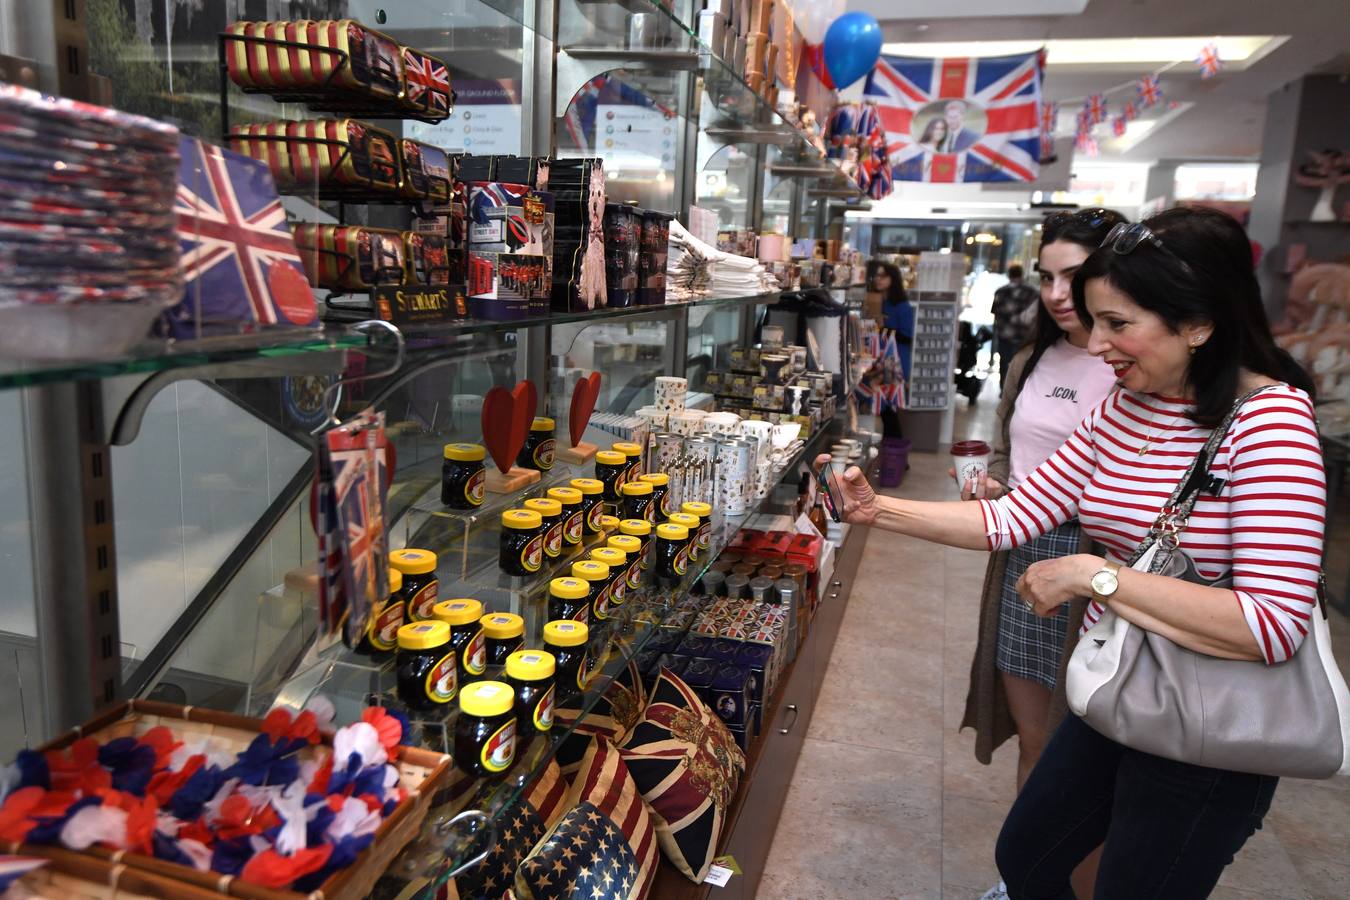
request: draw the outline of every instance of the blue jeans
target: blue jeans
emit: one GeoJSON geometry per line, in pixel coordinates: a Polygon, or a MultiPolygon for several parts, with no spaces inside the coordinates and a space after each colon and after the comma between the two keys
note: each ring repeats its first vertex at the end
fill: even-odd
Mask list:
{"type": "Polygon", "coordinates": [[[1003,825],[996,848],[997,865],[1012,900],[1073,900],[1069,874],[1097,846],[1105,844],[1094,892],[1094,900],[1202,900],[1209,895],[1227,865],[1261,823],[1270,806],[1279,779],[1179,763],[1124,747],[1099,734],[1071,712],[1054,733],[1003,825]]]}

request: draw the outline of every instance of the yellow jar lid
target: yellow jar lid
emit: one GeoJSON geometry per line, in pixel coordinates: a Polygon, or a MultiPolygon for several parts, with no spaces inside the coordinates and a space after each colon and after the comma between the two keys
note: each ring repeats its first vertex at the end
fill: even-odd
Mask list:
{"type": "Polygon", "coordinates": [[[657,526],[657,536],[664,539],[681,541],[688,539],[688,529],[682,525],[668,522],[657,526]]]}
{"type": "Polygon", "coordinates": [[[505,674],[509,677],[523,681],[537,681],[552,677],[556,669],[556,662],[553,654],[540,650],[519,650],[508,655],[505,665],[505,674]]]}
{"type": "Polygon", "coordinates": [[[625,534],[620,534],[609,537],[607,541],[607,546],[617,549],[630,556],[641,551],[641,542],[638,538],[625,534]]]}
{"type": "Polygon", "coordinates": [[[435,553],[425,550],[409,548],[391,551],[389,555],[390,565],[399,570],[405,575],[414,575],[425,574],[433,572],[437,565],[437,557],[435,553]]]}
{"type": "Polygon", "coordinates": [[[639,476],[639,481],[647,482],[655,486],[664,486],[669,484],[669,474],[658,472],[654,473],[646,473],[639,476]]]}
{"type": "Polygon", "coordinates": [[[668,516],[668,522],[683,526],[689,530],[697,529],[700,524],[699,516],[681,512],[682,513],[673,513],[668,516]]]}
{"type": "Polygon", "coordinates": [[[416,650],[436,648],[450,641],[450,626],[443,621],[427,620],[401,626],[397,633],[397,645],[403,649],[416,650]]]}
{"type": "Polygon", "coordinates": [[[620,452],[629,457],[638,456],[642,455],[642,448],[639,444],[631,442],[616,442],[611,445],[611,450],[620,452]]]}
{"type": "Polygon", "coordinates": [[[485,615],[480,619],[485,634],[488,638],[497,639],[508,639],[522,635],[524,631],[524,621],[521,616],[510,613],[499,612],[485,615]]]}
{"type": "Polygon", "coordinates": [[[578,600],[583,599],[589,594],[589,583],[583,579],[567,577],[559,577],[551,580],[549,584],[549,591],[552,596],[567,600],[578,600]]]}
{"type": "Polygon", "coordinates": [[[643,481],[628,481],[623,484],[620,489],[621,493],[626,496],[643,496],[652,494],[653,490],[653,484],[643,481]]]}
{"type": "Polygon", "coordinates": [[[624,565],[627,561],[627,554],[622,550],[606,546],[593,549],[590,555],[591,560],[604,564],[612,568],[624,565]]]}
{"type": "Polygon", "coordinates": [[[484,460],[486,455],[485,449],[482,445],[471,443],[449,443],[444,445],[443,452],[444,458],[455,461],[471,462],[484,460]]]}
{"type": "Polygon", "coordinates": [[[608,532],[617,529],[620,521],[616,516],[608,515],[601,515],[600,526],[601,530],[608,532]]]}
{"type": "Polygon", "coordinates": [[[578,490],[584,495],[593,495],[602,494],[604,487],[603,483],[596,479],[590,478],[573,478],[570,483],[573,488],[578,490]]]}
{"type": "Polygon", "coordinates": [[[699,501],[687,501],[681,504],[681,511],[685,513],[694,515],[703,518],[710,517],[712,510],[711,504],[699,501]]]}
{"type": "Polygon", "coordinates": [[[582,495],[580,491],[574,488],[566,487],[554,487],[547,490],[547,496],[559,501],[561,503],[567,505],[572,505],[579,504],[582,499],[582,495]]]}
{"type": "Polygon", "coordinates": [[[508,684],[497,681],[476,681],[466,685],[461,689],[459,701],[460,708],[463,713],[482,718],[498,716],[510,712],[514,705],[515,699],[514,689],[508,684]]]}
{"type": "Polygon", "coordinates": [[[528,509],[538,512],[543,516],[548,516],[553,517],[560,516],[562,511],[562,505],[560,501],[550,498],[534,498],[525,500],[523,505],[528,509]]]}
{"type": "Polygon", "coordinates": [[[503,512],[501,516],[501,522],[504,527],[519,530],[532,530],[540,528],[542,524],[542,518],[539,512],[528,509],[511,509],[503,512]]]}
{"type": "Polygon", "coordinates": [[[483,617],[482,605],[479,600],[468,598],[458,598],[438,602],[433,607],[433,615],[436,620],[445,622],[450,625],[462,625],[476,622],[483,617]]]}
{"type": "Polygon", "coordinates": [[[627,456],[622,452],[611,450],[602,450],[595,453],[595,461],[600,464],[611,465],[626,465],[627,461],[627,456]]]}
{"type": "Polygon", "coordinates": [[[650,535],[652,530],[651,523],[645,520],[637,519],[625,519],[620,522],[619,529],[622,534],[627,535],[640,537],[650,535]]]}
{"type": "Polygon", "coordinates": [[[398,592],[402,589],[403,581],[403,574],[397,569],[391,566],[388,570],[389,589],[391,594],[398,592]]]}
{"type": "Polygon", "coordinates": [[[576,561],[572,567],[572,576],[576,578],[591,581],[605,580],[609,575],[609,566],[603,563],[592,560],[576,561]]]}
{"type": "Polygon", "coordinates": [[[557,620],[545,624],[543,628],[543,638],[546,643],[554,646],[567,647],[579,646],[585,644],[589,638],[588,627],[586,623],[570,620],[557,620]]]}
{"type": "Polygon", "coordinates": [[[552,433],[555,429],[555,420],[550,417],[535,417],[532,421],[530,428],[531,431],[546,431],[552,433]]]}

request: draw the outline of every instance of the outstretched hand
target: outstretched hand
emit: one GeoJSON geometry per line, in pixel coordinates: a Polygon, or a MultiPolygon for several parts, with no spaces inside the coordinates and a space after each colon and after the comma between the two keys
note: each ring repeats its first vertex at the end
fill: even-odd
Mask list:
{"type": "MultiPolygon", "coordinates": [[[[856,466],[849,466],[838,480],[844,496],[837,498],[842,507],[838,511],[844,520],[853,524],[872,525],[875,521],[879,511],[878,498],[860,468],[856,466]]],[[[821,454],[815,460],[816,470],[831,462],[831,457],[827,454],[821,454]]]]}

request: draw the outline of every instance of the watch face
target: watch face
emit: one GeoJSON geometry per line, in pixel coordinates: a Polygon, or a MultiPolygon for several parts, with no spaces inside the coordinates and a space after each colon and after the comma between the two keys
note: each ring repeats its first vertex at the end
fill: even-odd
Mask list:
{"type": "Polygon", "coordinates": [[[1105,596],[1114,592],[1118,584],[1118,580],[1114,574],[1108,571],[1100,571],[1095,573],[1091,580],[1091,584],[1095,593],[1105,596]]]}

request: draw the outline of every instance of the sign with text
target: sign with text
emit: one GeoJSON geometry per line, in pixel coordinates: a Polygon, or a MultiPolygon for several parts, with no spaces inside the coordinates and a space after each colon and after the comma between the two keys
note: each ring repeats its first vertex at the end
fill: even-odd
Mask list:
{"type": "Polygon", "coordinates": [[[468,311],[464,285],[456,284],[441,285],[420,285],[380,286],[375,289],[373,298],[376,314],[381,319],[396,325],[419,325],[440,323],[466,318],[468,311]]]}

